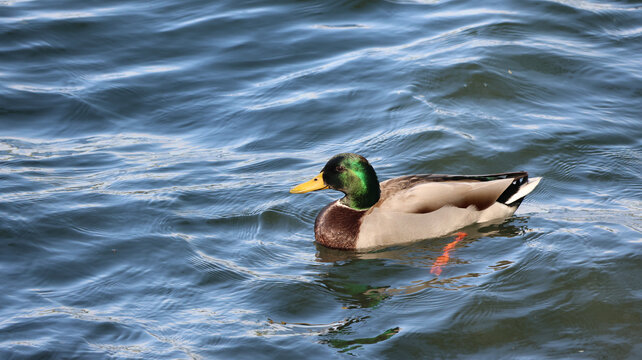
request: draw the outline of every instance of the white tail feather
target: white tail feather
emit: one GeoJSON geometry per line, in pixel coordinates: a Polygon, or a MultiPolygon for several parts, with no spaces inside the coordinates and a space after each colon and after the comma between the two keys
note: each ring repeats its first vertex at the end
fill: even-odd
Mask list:
{"type": "Polygon", "coordinates": [[[505,204],[511,204],[516,201],[520,199],[521,199],[527,195],[532,192],[539,183],[542,178],[540,177],[536,177],[538,178],[532,178],[525,184],[520,187],[518,191],[505,202],[505,204]]]}

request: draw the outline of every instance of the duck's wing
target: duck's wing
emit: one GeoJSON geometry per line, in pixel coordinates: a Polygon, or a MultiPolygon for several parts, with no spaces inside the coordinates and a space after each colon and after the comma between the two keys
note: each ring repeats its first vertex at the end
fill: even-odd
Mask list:
{"type": "Polygon", "coordinates": [[[460,208],[466,208],[472,205],[478,210],[483,210],[498,202],[511,206],[517,206],[523,197],[535,187],[536,183],[531,185],[530,190],[520,193],[520,189],[529,184],[527,172],[512,172],[508,173],[477,175],[444,175],[434,174],[405,176],[388,180],[381,183],[381,200],[374,206],[383,210],[387,210],[410,213],[428,213],[439,209],[445,206],[452,206],[460,208]]]}

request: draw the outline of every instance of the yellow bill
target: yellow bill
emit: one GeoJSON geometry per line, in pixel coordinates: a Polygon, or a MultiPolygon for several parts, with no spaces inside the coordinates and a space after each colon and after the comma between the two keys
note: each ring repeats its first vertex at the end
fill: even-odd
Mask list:
{"type": "Polygon", "coordinates": [[[323,180],[323,172],[319,174],[311,180],[300,184],[290,189],[290,193],[305,193],[318,190],[327,189],[328,187],[323,180]]]}

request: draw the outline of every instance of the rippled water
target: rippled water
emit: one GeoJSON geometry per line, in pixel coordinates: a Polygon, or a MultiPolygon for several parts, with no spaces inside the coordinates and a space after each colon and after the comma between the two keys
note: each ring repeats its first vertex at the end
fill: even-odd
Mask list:
{"type": "Polygon", "coordinates": [[[16,358],[353,358],[638,358],[642,352],[642,162],[642,3],[631,1],[319,1],[242,2],[228,1],[4,1],[0,6],[0,358],[16,358]],[[368,156],[382,179],[413,173],[482,173],[523,170],[545,179],[514,216],[504,222],[469,227],[438,276],[431,270],[453,236],[365,253],[333,251],[313,244],[313,224],[316,213],[338,193],[288,194],[290,186],[316,175],[329,156],[348,151],[368,156]]]}

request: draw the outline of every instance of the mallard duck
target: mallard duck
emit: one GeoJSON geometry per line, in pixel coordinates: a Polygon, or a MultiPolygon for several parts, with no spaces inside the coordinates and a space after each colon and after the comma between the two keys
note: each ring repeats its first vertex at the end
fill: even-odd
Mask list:
{"type": "Polygon", "coordinates": [[[374,169],[364,157],[354,153],[342,153],[331,158],[316,177],[291,189],[291,193],[303,193],[325,189],[337,190],[344,193],[344,197],[331,203],[321,210],[316,219],[314,229],[316,242],[329,248],[357,250],[387,246],[451,234],[456,230],[471,224],[506,218],[514,213],[526,195],[534,190],[541,178],[528,179],[528,172],[515,172],[481,175],[443,175],[431,174],[403,176],[379,182],[374,169]]]}

